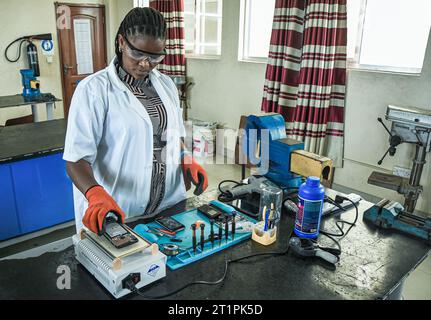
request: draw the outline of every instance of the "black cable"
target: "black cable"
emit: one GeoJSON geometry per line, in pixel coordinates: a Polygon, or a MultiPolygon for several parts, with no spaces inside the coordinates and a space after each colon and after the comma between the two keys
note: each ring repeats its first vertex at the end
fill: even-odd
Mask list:
{"type": "Polygon", "coordinates": [[[341,246],[342,245],[338,242],[340,241],[338,241],[329,234],[324,231],[321,230],[320,233],[324,236],[325,236],[333,241],[337,246],[340,252],[342,251],[341,246]]]}
{"type": "Polygon", "coordinates": [[[156,296],[151,296],[143,294],[140,290],[135,287],[134,284],[130,284],[130,290],[135,293],[147,299],[161,299],[175,294],[185,289],[190,286],[195,285],[216,285],[222,283],[225,279],[227,275],[229,265],[232,263],[237,263],[243,260],[255,257],[271,255],[272,256],[279,256],[287,254],[289,251],[289,241],[293,234],[293,228],[288,238],[287,244],[287,248],[280,252],[270,252],[260,253],[244,256],[236,259],[230,260],[225,260],[225,267],[223,275],[220,279],[212,282],[210,281],[194,281],[183,286],[175,290],[165,294],[156,296]]]}
{"type": "Polygon", "coordinates": [[[14,63],[18,61],[21,57],[22,51],[22,46],[24,42],[30,42],[30,40],[26,37],[21,37],[13,41],[7,46],[5,50],[4,55],[7,61],[14,63]],[[21,41],[18,48],[18,57],[15,59],[9,59],[7,53],[9,49],[14,43],[19,42],[17,41],[21,41]]]}
{"type": "Polygon", "coordinates": [[[342,237],[340,240],[346,237],[352,228],[355,226],[359,216],[359,210],[357,204],[352,201],[352,200],[345,197],[343,197],[343,199],[348,201],[352,203],[354,206],[356,211],[355,218],[353,223],[351,223],[344,221],[343,222],[347,224],[350,224],[350,226],[346,233],[342,237]]]}
{"type": "Polygon", "coordinates": [[[226,277],[230,260],[227,260],[225,266],[225,270],[223,276],[218,280],[213,282],[207,281],[195,281],[187,284],[181,287],[180,288],[166,294],[161,295],[157,296],[148,296],[144,294],[138,289],[136,287],[132,288],[132,292],[136,293],[141,296],[148,299],[161,299],[175,294],[185,289],[190,286],[195,285],[215,285],[219,284],[224,281],[225,277],[226,277]]]}
{"type": "MultiPolygon", "coordinates": [[[[340,196],[336,196],[338,197],[344,201],[346,200],[352,203],[355,208],[356,212],[355,218],[353,222],[349,222],[344,220],[339,220],[335,222],[336,226],[341,233],[339,234],[331,233],[325,230],[320,230],[320,232],[326,236],[339,237],[340,237],[339,241],[340,240],[344,239],[355,225],[358,219],[359,213],[358,206],[351,199],[344,197],[340,196]],[[346,232],[344,232],[344,224],[350,225],[350,226],[346,232]]],[[[345,211],[347,210],[342,209],[345,211]]]]}

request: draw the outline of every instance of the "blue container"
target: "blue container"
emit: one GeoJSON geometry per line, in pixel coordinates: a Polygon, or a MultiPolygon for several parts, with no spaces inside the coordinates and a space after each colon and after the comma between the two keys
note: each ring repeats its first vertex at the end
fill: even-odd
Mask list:
{"type": "Polygon", "coordinates": [[[320,183],[320,179],[316,177],[309,177],[301,186],[299,190],[299,201],[298,205],[299,209],[296,218],[294,231],[297,236],[303,238],[318,238],[320,226],[325,193],[325,189],[320,183]]]}

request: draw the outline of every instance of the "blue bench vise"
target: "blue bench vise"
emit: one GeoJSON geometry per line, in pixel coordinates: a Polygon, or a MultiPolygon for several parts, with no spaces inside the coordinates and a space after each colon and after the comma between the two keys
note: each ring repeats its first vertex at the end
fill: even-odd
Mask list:
{"type": "Polygon", "coordinates": [[[384,199],[364,212],[363,219],[372,223],[379,228],[397,230],[425,240],[431,243],[431,219],[428,219],[417,216],[404,211],[404,207],[399,203],[385,199],[384,199]]]}
{"type": "Polygon", "coordinates": [[[259,174],[264,176],[282,188],[299,188],[302,183],[302,176],[290,172],[290,167],[291,155],[294,150],[304,150],[304,143],[291,139],[287,138],[284,116],[274,113],[269,113],[260,116],[252,115],[248,116],[245,131],[245,138],[243,141],[243,148],[244,154],[248,156],[250,163],[257,166],[259,174]]]}
{"type": "Polygon", "coordinates": [[[320,178],[323,184],[329,185],[332,174],[332,160],[306,151],[304,151],[304,143],[287,137],[285,121],[282,115],[275,113],[266,113],[261,115],[251,115],[247,117],[244,135],[242,139],[243,154],[247,156],[251,164],[256,165],[258,169],[258,175],[262,175],[280,187],[288,189],[293,188],[299,188],[302,183],[303,177],[316,176],[320,178]]]}
{"type": "Polygon", "coordinates": [[[20,71],[22,78],[23,92],[22,94],[25,99],[29,99],[30,100],[34,98],[38,97],[41,95],[40,88],[40,83],[34,75],[34,71],[31,69],[22,69],[20,71]]]}

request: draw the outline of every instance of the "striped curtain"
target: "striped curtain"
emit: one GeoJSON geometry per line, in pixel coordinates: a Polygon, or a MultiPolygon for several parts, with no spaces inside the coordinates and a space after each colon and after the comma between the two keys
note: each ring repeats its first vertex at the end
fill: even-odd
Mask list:
{"type": "Polygon", "coordinates": [[[154,8],[162,13],[167,23],[167,33],[166,46],[167,54],[164,60],[158,66],[158,70],[163,73],[170,76],[186,76],[186,70],[185,43],[184,20],[184,0],[152,0],[150,3],[150,7],[154,8]]]}
{"type": "Polygon", "coordinates": [[[347,21],[346,0],[277,0],[274,15],[273,25],[262,105],[262,110],[266,112],[276,112],[281,114],[285,117],[289,137],[304,142],[305,150],[330,157],[334,162],[334,166],[342,167],[344,135],[344,112],[346,85],[347,35],[347,21]]]}

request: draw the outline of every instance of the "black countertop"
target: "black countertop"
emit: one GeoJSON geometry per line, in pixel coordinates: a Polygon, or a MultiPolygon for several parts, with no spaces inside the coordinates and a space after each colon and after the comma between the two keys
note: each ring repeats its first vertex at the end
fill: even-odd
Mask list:
{"type": "Polygon", "coordinates": [[[0,164],[5,162],[21,160],[31,157],[62,151],[64,147],[65,137],[67,125],[65,119],[58,120],[55,120],[19,125],[4,127],[0,128],[0,164]]]}
{"type": "Polygon", "coordinates": [[[47,103],[51,102],[52,103],[57,102],[62,100],[56,98],[56,97],[49,93],[43,93],[38,97],[31,99],[25,98],[20,94],[5,96],[0,96],[0,108],[5,108],[22,106],[43,103],[47,103]]]}
{"type": "MultiPolygon", "coordinates": [[[[319,260],[304,260],[295,256],[290,252],[284,255],[256,257],[230,265],[226,280],[221,284],[213,286],[192,286],[168,298],[171,299],[246,299],[250,300],[281,299],[379,299],[386,298],[430,252],[430,248],[427,244],[404,235],[377,230],[362,221],[362,212],[373,204],[363,201],[360,205],[360,215],[357,225],[341,243],[342,251],[341,259],[335,270],[319,260]]],[[[5,260],[0,261],[0,299],[112,299],[109,293],[75,260],[72,246],[57,252],[47,252],[32,258],[5,260]],[[71,290],[58,290],[56,286],[58,276],[56,272],[59,265],[68,265],[71,271],[71,290]]],[[[279,239],[273,245],[265,247],[249,240],[175,271],[167,270],[167,277],[145,288],[145,294],[155,296],[170,292],[190,282],[198,280],[215,281],[223,275],[226,260],[240,257],[250,254],[285,250],[293,224],[293,218],[284,213],[282,219],[279,239]]],[[[191,198],[166,211],[166,214],[173,214],[195,207],[216,197],[216,191],[197,198],[191,198]]],[[[334,217],[326,219],[323,223],[324,228],[335,231],[334,217]]],[[[350,221],[354,219],[354,209],[342,215],[343,219],[350,221]]],[[[123,299],[143,299],[136,295],[129,295],[123,299]]],[[[322,239],[324,245],[329,245],[331,240],[322,239]]],[[[129,225],[133,226],[147,221],[141,220],[129,225]]]]}

